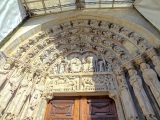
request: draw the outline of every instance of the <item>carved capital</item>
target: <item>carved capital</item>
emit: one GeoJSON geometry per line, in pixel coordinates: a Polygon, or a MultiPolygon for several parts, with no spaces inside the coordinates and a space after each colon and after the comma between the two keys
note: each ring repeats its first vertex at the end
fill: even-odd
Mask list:
{"type": "Polygon", "coordinates": [[[130,62],[126,64],[125,67],[127,70],[134,69],[134,66],[132,62],[130,62]]]}
{"type": "Polygon", "coordinates": [[[140,65],[141,63],[145,63],[145,58],[144,60],[143,56],[139,55],[141,56],[137,56],[134,60],[136,63],[140,65]]]}
{"type": "Polygon", "coordinates": [[[50,100],[54,98],[54,97],[53,93],[44,93],[42,96],[43,99],[50,100]]]}
{"type": "Polygon", "coordinates": [[[149,55],[149,59],[150,57],[152,60],[153,56],[157,56],[157,53],[155,49],[153,48],[149,49],[146,53],[148,57],[149,55]]]}
{"type": "Polygon", "coordinates": [[[109,97],[113,99],[114,101],[116,98],[117,95],[118,97],[118,91],[116,90],[114,91],[113,91],[109,93],[109,97]]]}

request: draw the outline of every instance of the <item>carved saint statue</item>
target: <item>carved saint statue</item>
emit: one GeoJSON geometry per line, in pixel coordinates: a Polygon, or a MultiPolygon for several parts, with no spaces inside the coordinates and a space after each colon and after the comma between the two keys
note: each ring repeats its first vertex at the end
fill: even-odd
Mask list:
{"type": "Polygon", "coordinates": [[[14,93],[17,89],[19,85],[19,84],[23,78],[24,76],[24,72],[23,74],[24,68],[24,66],[23,65],[19,65],[18,63],[18,66],[16,65],[14,65],[18,67],[16,69],[13,73],[8,82],[5,86],[3,90],[1,91],[0,96],[0,104],[1,102],[0,107],[0,113],[2,113],[2,112],[6,107],[10,99],[14,93]]]}
{"type": "Polygon", "coordinates": [[[98,54],[98,58],[96,62],[96,71],[98,72],[102,72],[106,71],[105,68],[106,64],[104,59],[99,55],[98,54]]]}
{"type": "Polygon", "coordinates": [[[69,65],[68,67],[69,63],[69,60],[68,62],[67,57],[63,58],[62,59],[60,65],[60,71],[58,72],[63,73],[68,73],[68,69],[69,65]]]}
{"type": "Polygon", "coordinates": [[[135,70],[130,69],[129,71],[130,79],[130,83],[132,86],[137,99],[138,99],[138,101],[143,112],[143,113],[145,116],[147,120],[157,120],[155,117],[155,115],[153,111],[152,107],[146,94],[143,88],[142,82],[141,78],[137,75],[137,71],[135,70]]]}
{"type": "Polygon", "coordinates": [[[33,120],[33,116],[35,116],[33,114],[34,112],[37,108],[41,99],[43,90],[44,90],[44,84],[45,76],[41,76],[41,77],[42,78],[38,79],[37,80],[33,94],[32,94],[28,109],[27,108],[26,114],[24,119],[27,120],[33,120]]]}
{"type": "Polygon", "coordinates": [[[159,56],[153,56],[152,58],[154,66],[155,66],[155,69],[159,77],[160,77],[160,61],[159,56]]]}
{"type": "Polygon", "coordinates": [[[121,69],[119,67],[116,71],[117,78],[118,84],[119,82],[120,95],[124,108],[126,116],[126,119],[129,120],[138,120],[138,116],[135,109],[134,104],[131,97],[128,87],[126,84],[126,81],[121,69]]]}
{"type": "Polygon", "coordinates": [[[145,63],[141,63],[140,65],[142,73],[143,73],[143,77],[145,82],[150,88],[159,106],[160,106],[160,83],[157,76],[156,72],[152,69],[151,69],[149,65],[145,63]]]}
{"type": "Polygon", "coordinates": [[[7,112],[8,113],[9,113],[11,117],[12,115],[12,118],[16,118],[19,119],[18,116],[22,107],[25,102],[26,99],[30,93],[32,87],[32,83],[34,72],[30,70],[29,70],[27,67],[25,71],[24,74],[25,72],[25,76],[24,78],[20,84],[19,90],[18,91],[15,96],[11,106],[10,107],[7,112]]]}

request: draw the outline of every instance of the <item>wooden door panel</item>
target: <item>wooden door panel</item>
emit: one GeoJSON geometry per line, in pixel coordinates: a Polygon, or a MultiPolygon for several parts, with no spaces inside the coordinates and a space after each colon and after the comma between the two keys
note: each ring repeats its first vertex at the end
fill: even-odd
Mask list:
{"type": "Polygon", "coordinates": [[[78,108],[80,108],[76,106],[79,106],[79,103],[77,99],[73,97],[68,97],[64,100],[60,97],[56,97],[56,98],[50,101],[49,102],[47,106],[47,108],[45,116],[45,120],[78,120],[78,118],[76,117],[80,116],[76,113],[78,113],[78,108]]]}
{"type": "Polygon", "coordinates": [[[108,97],[106,96],[100,96],[96,97],[88,97],[86,103],[87,101],[87,118],[84,120],[118,120],[117,118],[117,114],[114,101],[108,97]]]}
{"type": "Polygon", "coordinates": [[[55,97],[53,100],[49,101],[46,112],[45,116],[45,120],[118,120],[115,104],[113,100],[106,96],[95,97],[95,96],[93,97],[55,97]]]}

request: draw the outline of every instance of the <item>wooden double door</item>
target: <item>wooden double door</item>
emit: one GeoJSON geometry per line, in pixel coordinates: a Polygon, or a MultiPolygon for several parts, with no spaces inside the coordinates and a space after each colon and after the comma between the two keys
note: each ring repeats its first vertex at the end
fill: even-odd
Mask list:
{"type": "Polygon", "coordinates": [[[116,109],[115,102],[107,96],[95,96],[91,97],[87,96],[89,97],[56,97],[48,102],[45,115],[45,120],[118,120],[116,109]]]}

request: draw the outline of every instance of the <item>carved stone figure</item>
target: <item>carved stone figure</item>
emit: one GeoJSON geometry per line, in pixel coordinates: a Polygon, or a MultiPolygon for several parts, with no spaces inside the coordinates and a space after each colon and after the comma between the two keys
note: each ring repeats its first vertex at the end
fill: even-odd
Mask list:
{"type": "Polygon", "coordinates": [[[78,57],[74,57],[71,61],[71,71],[69,72],[76,73],[81,71],[81,62],[78,57]]]}
{"type": "Polygon", "coordinates": [[[138,120],[138,116],[136,111],[135,108],[134,104],[131,97],[128,87],[126,84],[125,76],[123,74],[122,70],[119,68],[117,68],[116,71],[115,70],[117,77],[116,75],[117,79],[117,80],[119,84],[120,96],[124,107],[126,118],[128,120],[138,120]]]}
{"type": "Polygon", "coordinates": [[[106,64],[104,59],[99,55],[97,56],[98,58],[96,62],[96,71],[99,72],[104,72],[105,70],[105,68],[106,64]]]}
{"type": "Polygon", "coordinates": [[[145,63],[142,63],[140,64],[141,70],[143,74],[142,73],[145,82],[150,88],[159,106],[160,106],[160,83],[157,76],[156,72],[152,69],[151,69],[149,65],[145,63]]]}
{"type": "Polygon", "coordinates": [[[69,61],[68,59],[67,61],[67,57],[63,58],[62,57],[60,64],[60,66],[59,71],[60,69],[59,73],[68,73],[69,61]]]}
{"type": "Polygon", "coordinates": [[[0,84],[0,88],[2,84],[8,79],[9,75],[10,74],[14,71],[12,70],[11,69],[11,64],[6,63],[3,68],[4,69],[0,69],[0,79],[1,77],[0,84]]]}
{"type": "Polygon", "coordinates": [[[94,72],[94,67],[93,62],[94,64],[93,57],[89,56],[91,57],[87,57],[88,67],[88,71],[90,72],[94,72]]]}
{"type": "Polygon", "coordinates": [[[153,56],[152,59],[153,63],[155,67],[155,69],[159,77],[160,77],[160,61],[159,56],[155,55],[157,56],[153,56]]]}
{"type": "Polygon", "coordinates": [[[15,71],[13,73],[8,82],[5,86],[3,90],[1,91],[0,96],[0,104],[1,102],[0,107],[0,113],[2,113],[2,112],[6,107],[6,106],[8,103],[13,94],[14,94],[15,90],[17,90],[17,89],[19,85],[19,84],[23,78],[24,76],[23,69],[24,71],[24,66],[22,65],[14,65],[17,67],[15,71]]]}
{"type": "Polygon", "coordinates": [[[31,95],[31,99],[27,110],[25,116],[24,120],[32,120],[33,118],[33,114],[34,112],[37,108],[39,104],[39,103],[41,100],[42,93],[44,89],[44,84],[45,76],[41,76],[41,77],[42,78],[38,79],[37,80],[34,90],[33,94],[31,95]]]}
{"type": "Polygon", "coordinates": [[[146,94],[143,88],[142,82],[141,78],[137,75],[137,71],[130,69],[128,72],[130,76],[130,83],[132,86],[137,99],[138,99],[138,101],[143,112],[143,113],[145,116],[147,120],[157,120],[155,117],[155,115],[153,111],[152,107],[146,94]]]}
{"type": "Polygon", "coordinates": [[[150,47],[146,41],[142,40],[141,39],[138,45],[143,52],[150,48],[150,47]]]}
{"type": "Polygon", "coordinates": [[[104,27],[109,29],[109,23],[104,21],[102,21],[100,25],[100,27],[104,27]]]}
{"type": "Polygon", "coordinates": [[[32,84],[33,80],[32,82],[34,75],[34,71],[32,71],[27,68],[26,69],[24,73],[25,74],[26,74],[24,78],[20,84],[20,86],[18,92],[17,92],[13,101],[12,104],[7,111],[7,113],[8,113],[15,118],[19,119],[18,116],[20,112],[22,107],[24,104],[26,99],[30,93],[30,92],[32,88],[32,84]]]}

